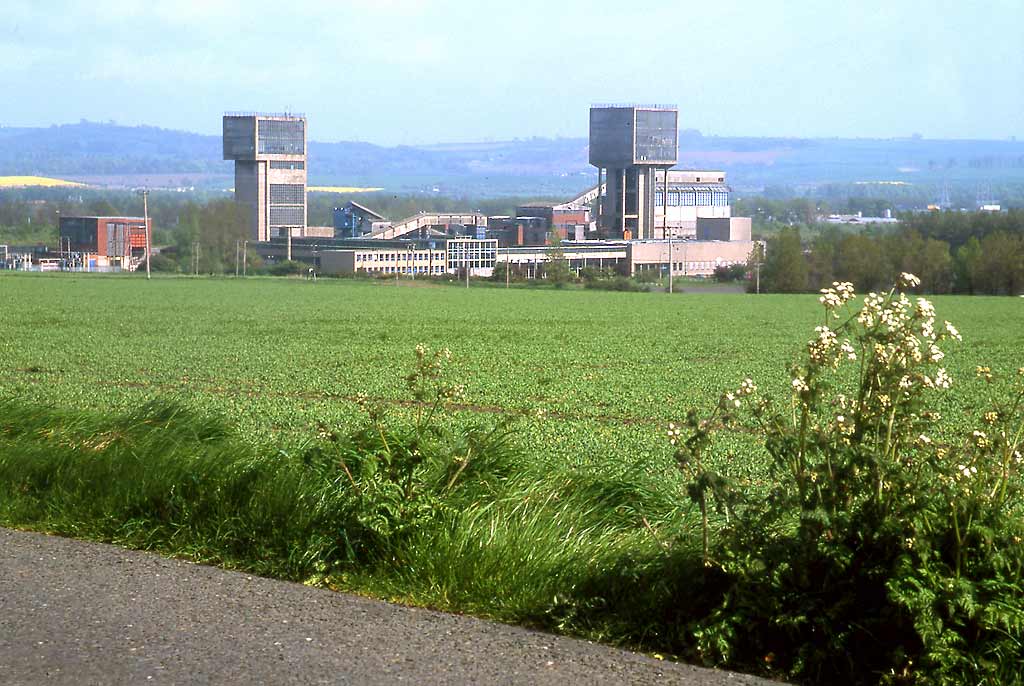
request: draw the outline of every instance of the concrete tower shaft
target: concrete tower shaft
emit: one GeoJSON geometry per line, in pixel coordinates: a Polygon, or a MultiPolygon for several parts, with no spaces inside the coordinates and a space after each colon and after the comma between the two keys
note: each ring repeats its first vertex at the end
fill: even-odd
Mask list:
{"type": "Polygon", "coordinates": [[[589,155],[590,163],[599,168],[598,188],[606,188],[598,203],[598,228],[603,237],[644,239],[654,237],[655,195],[658,171],[664,173],[678,162],[678,111],[676,107],[664,105],[597,105],[590,109],[590,136],[589,155]]]}
{"type": "Polygon", "coordinates": [[[223,116],[223,158],[235,162],[235,200],[245,207],[249,216],[252,241],[267,241],[276,236],[302,236],[307,224],[306,184],[307,178],[306,162],[307,154],[306,119],[302,115],[282,114],[234,113],[223,116]]]}

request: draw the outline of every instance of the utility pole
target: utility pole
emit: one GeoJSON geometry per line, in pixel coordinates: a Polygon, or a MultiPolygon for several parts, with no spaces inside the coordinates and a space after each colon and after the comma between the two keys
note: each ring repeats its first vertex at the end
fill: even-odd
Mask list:
{"type": "Polygon", "coordinates": [[[147,281],[151,279],[150,255],[151,251],[151,244],[150,227],[148,215],[148,189],[143,189],[142,193],[144,202],[144,222],[145,226],[146,250],[146,273],[147,281]]]}
{"type": "Polygon", "coordinates": [[[60,209],[56,209],[57,220],[58,238],[59,236],[58,245],[58,252],[63,259],[63,241],[60,235],[60,209]]]}
{"type": "Polygon", "coordinates": [[[754,253],[755,263],[754,261],[755,275],[755,295],[760,293],[759,287],[760,277],[760,269],[762,262],[762,249],[760,244],[755,243],[754,253]]]}
{"type": "Polygon", "coordinates": [[[671,233],[670,233],[668,238],[669,256],[668,292],[673,294],[673,239],[671,233]]]}
{"type": "Polygon", "coordinates": [[[506,267],[505,272],[506,270],[506,288],[510,288],[510,270],[511,266],[510,255],[508,255],[505,263],[506,267]]]}
{"type": "Polygon", "coordinates": [[[243,243],[243,277],[246,277],[247,273],[247,239],[243,243]]]}
{"type": "Polygon", "coordinates": [[[669,294],[673,293],[673,269],[674,265],[673,252],[673,235],[669,230],[667,224],[669,184],[668,179],[669,172],[667,168],[663,176],[664,180],[663,189],[663,234],[667,234],[669,242],[669,294]]]}
{"type": "Polygon", "coordinates": [[[236,240],[235,268],[235,273],[236,279],[239,275],[239,261],[240,241],[236,240]]]}

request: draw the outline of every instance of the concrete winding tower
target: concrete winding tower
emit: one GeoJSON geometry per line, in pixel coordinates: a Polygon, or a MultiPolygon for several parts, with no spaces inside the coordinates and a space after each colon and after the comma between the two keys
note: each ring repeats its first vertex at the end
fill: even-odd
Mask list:
{"type": "Polygon", "coordinates": [[[231,113],[223,116],[223,158],[235,162],[235,200],[248,210],[252,240],[267,241],[275,237],[304,235],[307,222],[306,181],[306,120],[304,116],[287,114],[231,113]]]}
{"type": "Polygon", "coordinates": [[[678,112],[676,106],[658,105],[598,105],[590,109],[589,161],[598,168],[598,189],[604,188],[598,203],[598,229],[602,237],[620,239],[648,239],[654,237],[655,221],[655,203],[658,169],[667,175],[667,170],[678,162],[678,112]]]}

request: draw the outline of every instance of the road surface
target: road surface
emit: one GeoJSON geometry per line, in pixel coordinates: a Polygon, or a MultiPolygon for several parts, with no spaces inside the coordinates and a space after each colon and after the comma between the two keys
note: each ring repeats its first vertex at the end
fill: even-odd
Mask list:
{"type": "Polygon", "coordinates": [[[670,663],[604,646],[482,620],[404,606],[194,564],[111,546],[0,528],[0,680],[5,684],[185,684],[208,683],[280,684],[442,684],[680,684],[696,686],[752,686],[770,683],[747,676],[670,663]]]}

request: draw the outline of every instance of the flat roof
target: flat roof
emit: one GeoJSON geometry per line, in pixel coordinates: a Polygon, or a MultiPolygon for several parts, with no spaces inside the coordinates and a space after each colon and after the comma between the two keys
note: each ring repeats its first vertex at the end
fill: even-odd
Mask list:
{"type": "Polygon", "coordinates": [[[124,216],[119,215],[111,216],[76,215],[61,215],[60,219],[111,219],[128,220],[137,221],[145,221],[146,218],[142,217],[124,216]]]}
{"type": "Polygon", "coordinates": [[[253,117],[264,118],[287,119],[306,119],[305,113],[283,113],[263,112],[241,111],[230,111],[224,113],[223,117],[253,117]]]}

